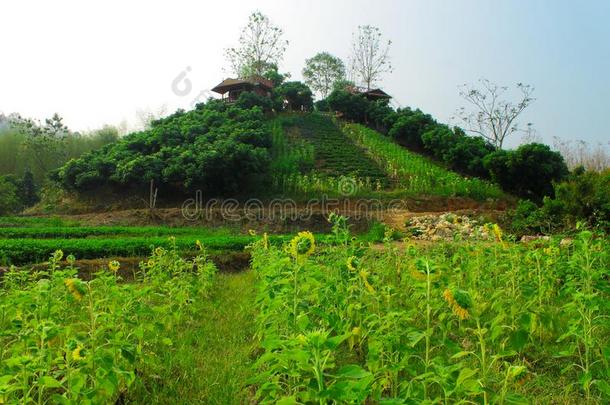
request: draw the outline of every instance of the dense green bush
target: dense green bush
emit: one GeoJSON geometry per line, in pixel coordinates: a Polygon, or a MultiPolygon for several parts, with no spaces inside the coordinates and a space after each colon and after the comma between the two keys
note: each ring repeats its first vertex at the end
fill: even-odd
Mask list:
{"type": "Polygon", "coordinates": [[[460,128],[451,129],[445,125],[436,125],[422,135],[422,142],[427,152],[453,169],[464,173],[478,176],[483,178],[488,177],[488,173],[483,164],[484,157],[495,150],[493,146],[486,142],[483,138],[467,136],[460,128]]]}
{"type": "MultiPolygon", "coordinates": [[[[149,130],[133,133],[113,144],[69,162],[53,175],[67,189],[82,192],[105,187],[121,190],[144,188],[152,179],[160,188],[172,191],[185,192],[200,189],[210,194],[243,191],[268,170],[269,156],[268,149],[271,144],[270,133],[260,106],[248,109],[227,105],[219,101],[210,101],[206,104],[199,104],[195,110],[185,112],[180,110],[170,116],[154,122],[149,130]]],[[[252,97],[243,96],[239,101],[244,103],[252,97]]]]}
{"type": "Polygon", "coordinates": [[[551,150],[549,146],[536,143],[522,145],[515,150],[498,150],[484,157],[484,166],[489,172],[492,179],[501,185],[503,189],[520,197],[530,199],[534,201],[542,201],[543,197],[553,195],[553,183],[562,180],[568,173],[567,167],[560,153],[551,150]]]}
{"type": "Polygon", "coordinates": [[[282,84],[274,90],[274,93],[282,97],[286,102],[288,109],[292,111],[309,111],[313,109],[313,98],[311,89],[303,83],[298,81],[292,81],[290,82],[286,82],[282,84]]]}
{"type": "Polygon", "coordinates": [[[0,215],[5,215],[17,212],[19,207],[20,203],[18,195],[18,191],[13,182],[7,179],[6,176],[0,176],[0,215]]]}
{"type": "Polygon", "coordinates": [[[574,171],[566,180],[554,185],[555,198],[546,197],[540,207],[529,201],[521,201],[512,214],[512,231],[519,235],[545,233],[574,229],[578,222],[585,222],[588,226],[597,228],[606,232],[610,231],[610,169],[603,172],[586,171],[579,169],[574,171]]]}
{"type": "Polygon", "coordinates": [[[344,119],[361,123],[365,123],[367,109],[369,102],[363,97],[361,95],[353,94],[341,89],[336,89],[326,99],[331,109],[332,110],[341,113],[344,119]]]}
{"type": "Polygon", "coordinates": [[[398,142],[410,147],[417,148],[423,147],[422,136],[425,132],[433,128],[438,125],[431,115],[425,114],[418,109],[416,110],[412,110],[408,108],[398,110],[396,119],[388,133],[391,137],[397,140],[398,142]]]}
{"type": "Polygon", "coordinates": [[[34,184],[32,172],[26,169],[24,176],[20,178],[13,174],[0,176],[0,215],[4,215],[19,212],[25,208],[30,207],[36,203],[39,199],[36,185],[34,184]]]}
{"type": "Polygon", "coordinates": [[[315,102],[314,103],[315,110],[319,112],[330,112],[331,110],[330,104],[329,104],[327,99],[323,99],[315,102]]]}
{"type": "Polygon", "coordinates": [[[240,94],[240,95],[236,103],[236,106],[243,109],[250,109],[254,107],[260,107],[264,111],[269,111],[273,109],[273,105],[272,100],[268,97],[257,94],[253,92],[244,92],[240,94]]]}

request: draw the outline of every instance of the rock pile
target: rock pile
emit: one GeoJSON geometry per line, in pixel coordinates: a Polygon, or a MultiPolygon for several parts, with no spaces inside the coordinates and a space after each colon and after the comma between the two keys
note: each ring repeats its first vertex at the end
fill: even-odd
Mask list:
{"type": "Polygon", "coordinates": [[[487,224],[482,225],[476,220],[464,215],[460,215],[449,213],[438,215],[428,215],[411,217],[406,223],[407,233],[413,238],[421,240],[428,240],[432,241],[461,239],[462,240],[479,240],[490,241],[495,240],[493,225],[487,224]]]}

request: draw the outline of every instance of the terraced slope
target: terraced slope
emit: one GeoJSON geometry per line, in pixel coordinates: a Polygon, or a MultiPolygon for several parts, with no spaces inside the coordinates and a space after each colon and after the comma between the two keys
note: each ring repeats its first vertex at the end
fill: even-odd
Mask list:
{"type": "Polygon", "coordinates": [[[339,128],[335,125],[330,117],[319,114],[294,114],[280,117],[279,121],[288,137],[290,142],[296,143],[300,139],[304,140],[313,147],[313,168],[317,174],[333,177],[346,176],[352,176],[356,178],[368,178],[387,183],[388,177],[381,167],[361,148],[343,134],[339,128]]]}

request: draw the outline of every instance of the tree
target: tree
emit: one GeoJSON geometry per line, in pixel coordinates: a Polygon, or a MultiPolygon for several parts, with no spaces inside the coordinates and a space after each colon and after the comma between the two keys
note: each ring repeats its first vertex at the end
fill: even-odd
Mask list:
{"type": "Polygon", "coordinates": [[[29,168],[26,169],[21,180],[21,190],[19,190],[20,197],[25,207],[29,207],[35,205],[39,200],[35,183],[33,175],[29,168]]]}
{"type": "Polygon", "coordinates": [[[388,135],[403,144],[410,147],[416,148],[420,148],[423,146],[422,135],[427,131],[435,126],[436,122],[431,115],[423,113],[420,109],[412,110],[408,107],[398,111],[398,115],[396,120],[389,131],[388,135]]]}
{"type": "Polygon", "coordinates": [[[312,93],[308,86],[301,82],[297,81],[285,82],[274,91],[285,99],[288,104],[288,108],[293,111],[306,110],[312,110],[313,104],[312,93]]]}
{"type": "Polygon", "coordinates": [[[334,84],[345,77],[345,67],[343,61],[339,58],[334,56],[327,52],[322,52],[317,54],[313,57],[306,60],[304,68],[302,72],[306,84],[315,91],[319,93],[325,99],[333,88],[334,84]]]}
{"type": "Polygon", "coordinates": [[[379,81],[384,73],[388,73],[392,71],[389,53],[391,43],[388,39],[387,43],[382,43],[382,35],[380,30],[376,27],[368,25],[359,26],[357,32],[353,34],[352,51],[352,55],[350,61],[351,68],[357,77],[369,91],[372,85],[379,81]]]}
{"type": "Polygon", "coordinates": [[[250,15],[247,26],[243,28],[239,40],[239,46],[226,49],[226,56],[234,73],[239,77],[247,77],[253,75],[257,75],[261,76],[273,66],[279,64],[288,45],[288,41],[283,39],[283,30],[272,24],[268,17],[264,15],[261,12],[257,11],[250,15]]]}
{"type": "MultiPolygon", "coordinates": [[[[517,103],[502,99],[509,87],[499,86],[486,79],[480,79],[481,89],[468,85],[460,86],[460,96],[470,103],[475,109],[469,110],[463,107],[458,110],[457,115],[463,122],[467,131],[480,135],[494,145],[498,149],[502,148],[504,140],[511,134],[520,130],[517,120],[521,113],[535,100],[531,96],[534,90],[532,86],[521,83],[515,85],[521,94],[517,103]]],[[[528,129],[531,124],[527,123],[528,129]]]]}
{"type": "Polygon", "coordinates": [[[63,120],[58,114],[54,114],[51,118],[45,120],[44,126],[37,121],[17,115],[11,118],[11,125],[19,132],[26,136],[23,146],[28,155],[33,161],[39,177],[47,173],[56,161],[65,159],[65,150],[62,150],[61,143],[70,133],[69,129],[63,124],[63,120]]]}
{"type": "Polygon", "coordinates": [[[18,191],[13,183],[4,177],[0,177],[0,215],[4,215],[16,212],[20,209],[20,204],[18,196],[18,191]]]}

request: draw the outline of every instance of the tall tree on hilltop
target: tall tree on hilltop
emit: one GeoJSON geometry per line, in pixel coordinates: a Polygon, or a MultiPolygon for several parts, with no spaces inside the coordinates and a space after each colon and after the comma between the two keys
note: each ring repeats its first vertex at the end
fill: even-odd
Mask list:
{"type": "MultiPolygon", "coordinates": [[[[473,109],[460,108],[456,113],[457,117],[463,122],[467,131],[481,136],[493,144],[496,148],[501,149],[506,138],[515,132],[523,131],[517,120],[523,111],[535,100],[532,96],[534,90],[532,86],[521,83],[515,85],[521,94],[516,102],[508,101],[503,98],[509,87],[497,85],[486,79],[480,79],[480,89],[472,85],[460,85],[460,96],[472,105],[473,109]]],[[[528,123],[526,131],[531,131],[531,123],[528,123]]]]}
{"type": "Polygon", "coordinates": [[[304,68],[302,72],[306,84],[323,97],[325,99],[337,82],[345,78],[345,67],[343,61],[339,58],[334,56],[327,52],[320,52],[313,57],[306,60],[304,68]]]}
{"type": "Polygon", "coordinates": [[[242,29],[238,46],[226,49],[226,56],[231,66],[232,71],[239,77],[245,77],[253,75],[262,75],[266,72],[274,65],[278,65],[281,60],[288,45],[288,41],[283,39],[283,30],[272,24],[268,17],[264,15],[261,12],[257,11],[250,15],[248,24],[242,29]]]}
{"type": "Polygon", "coordinates": [[[382,74],[392,72],[389,52],[391,41],[382,41],[382,35],[380,29],[376,27],[368,25],[359,26],[357,31],[353,34],[352,47],[352,54],[350,60],[350,67],[358,80],[369,90],[376,83],[381,80],[382,74]]]}

